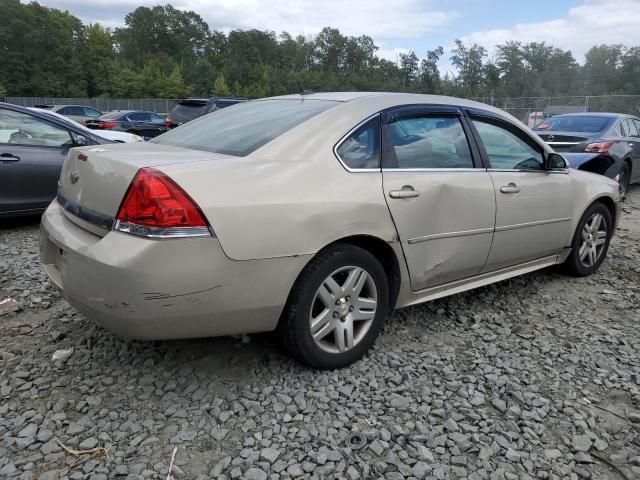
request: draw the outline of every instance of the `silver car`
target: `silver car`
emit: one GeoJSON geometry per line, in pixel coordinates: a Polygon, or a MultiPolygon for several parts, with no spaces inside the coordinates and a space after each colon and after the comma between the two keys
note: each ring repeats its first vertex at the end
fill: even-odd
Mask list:
{"type": "Polygon", "coordinates": [[[606,177],[567,168],[565,161],[524,125],[500,110],[472,101],[440,96],[378,93],[328,93],[277,97],[239,104],[192,121],[145,144],[105,145],[72,149],[63,168],[58,195],[42,218],[41,257],[47,274],[76,308],[108,329],[124,336],[148,340],[223,335],[276,330],[289,350],[303,362],[319,368],[340,368],[362,357],[373,344],[389,311],[459,292],[557,264],[576,276],[594,273],[604,259],[618,216],[618,184],[606,177]]]}

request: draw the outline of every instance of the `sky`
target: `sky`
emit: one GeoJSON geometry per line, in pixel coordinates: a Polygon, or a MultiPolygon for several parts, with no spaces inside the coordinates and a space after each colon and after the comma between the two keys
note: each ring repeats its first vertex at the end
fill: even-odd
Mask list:
{"type": "MultiPolygon", "coordinates": [[[[523,42],[540,41],[571,51],[579,62],[583,61],[585,52],[595,44],[609,44],[640,45],[640,0],[374,0],[175,0],[168,2],[148,0],[39,0],[41,4],[69,11],[87,23],[99,22],[105,26],[116,27],[124,25],[124,16],[138,6],[170,3],[177,8],[195,11],[202,16],[212,30],[248,29],[253,28],[308,35],[316,33],[325,26],[335,27],[347,35],[370,35],[380,48],[377,55],[396,61],[398,53],[413,50],[422,58],[428,50],[442,45],[447,53],[452,49],[454,39],[459,38],[466,43],[477,43],[487,48],[491,56],[495,44],[510,40],[518,40],[523,42]]],[[[445,71],[450,68],[446,57],[439,68],[445,71]]]]}

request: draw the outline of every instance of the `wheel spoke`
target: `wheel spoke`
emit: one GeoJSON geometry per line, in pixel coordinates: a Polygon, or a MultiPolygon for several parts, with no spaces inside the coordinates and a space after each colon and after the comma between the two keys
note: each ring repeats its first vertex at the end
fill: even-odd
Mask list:
{"type": "Polygon", "coordinates": [[[351,311],[350,317],[351,317],[353,321],[363,321],[372,320],[375,316],[375,310],[371,311],[371,310],[364,309],[366,310],[359,309],[357,309],[352,312],[351,311]]]}
{"type": "Polygon", "coordinates": [[[603,218],[601,214],[597,214],[593,217],[592,228],[591,227],[593,233],[594,233],[598,231],[600,227],[603,218]]]}
{"type": "Polygon", "coordinates": [[[320,341],[322,340],[331,333],[334,329],[335,328],[333,322],[330,320],[325,323],[323,323],[321,327],[314,333],[312,334],[315,341],[320,341]]]}
{"type": "Polygon", "coordinates": [[[325,308],[319,315],[312,319],[311,324],[311,331],[314,336],[317,333],[329,324],[330,324],[333,317],[331,309],[325,308]]]}
{"type": "Polygon", "coordinates": [[[338,284],[332,277],[328,277],[323,283],[318,291],[318,295],[326,307],[332,306],[339,297],[341,292],[341,288],[338,284]]]}
{"type": "Polygon", "coordinates": [[[596,247],[591,247],[589,250],[589,255],[590,265],[594,265],[596,263],[597,257],[596,247]]]}
{"type": "Polygon", "coordinates": [[[377,305],[377,301],[373,299],[369,298],[367,298],[359,297],[352,302],[355,309],[374,310],[376,310],[375,309],[377,305]]]}
{"type": "Polygon", "coordinates": [[[579,251],[579,257],[581,261],[584,261],[586,256],[587,256],[589,249],[587,243],[583,243],[580,248],[579,251]]]}
{"type": "Polygon", "coordinates": [[[594,245],[599,246],[605,244],[607,239],[607,233],[602,231],[599,231],[596,236],[596,240],[594,241],[594,245]]]}
{"type": "Polygon", "coordinates": [[[347,278],[342,287],[345,294],[347,294],[353,297],[358,297],[369,275],[361,268],[355,267],[349,274],[347,278]]]}
{"type": "Polygon", "coordinates": [[[590,231],[587,224],[585,224],[581,233],[582,240],[585,241],[587,240],[590,233],[590,231]]]}
{"type": "Polygon", "coordinates": [[[338,349],[342,351],[353,348],[354,344],[353,322],[348,320],[345,322],[340,324],[340,325],[336,330],[338,349]]]}

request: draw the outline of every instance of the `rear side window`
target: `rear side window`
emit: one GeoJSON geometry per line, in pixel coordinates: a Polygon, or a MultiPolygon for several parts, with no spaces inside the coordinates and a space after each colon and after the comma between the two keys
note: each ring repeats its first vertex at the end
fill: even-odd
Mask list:
{"type": "Polygon", "coordinates": [[[260,100],[239,104],[233,108],[221,109],[209,115],[201,117],[177,129],[172,130],[152,140],[156,143],[237,156],[245,156],[301,123],[340,103],[335,101],[303,99],[260,100]]]}
{"type": "Polygon", "coordinates": [[[632,137],[636,137],[638,136],[638,132],[636,126],[636,125],[632,119],[627,119],[625,125],[627,133],[627,136],[632,137]]]}
{"type": "Polygon", "coordinates": [[[520,170],[542,170],[544,167],[544,161],[542,151],[534,147],[518,135],[497,124],[474,118],[473,122],[487,154],[492,168],[497,169],[520,170]]]}
{"type": "Polygon", "coordinates": [[[84,115],[90,118],[96,118],[101,115],[101,112],[95,109],[88,107],[83,107],[84,113],[84,115]]]}
{"type": "Polygon", "coordinates": [[[470,149],[464,130],[460,122],[459,118],[451,116],[428,116],[401,118],[388,124],[389,137],[394,150],[397,161],[397,168],[426,169],[443,169],[470,168],[474,167],[470,149]]]}
{"type": "Polygon", "coordinates": [[[640,137],[640,120],[634,119],[633,120],[634,124],[639,135],[640,137]]]}
{"type": "Polygon", "coordinates": [[[612,119],[608,117],[579,115],[564,115],[549,118],[543,122],[537,125],[534,129],[540,131],[558,131],[575,132],[594,133],[602,131],[608,127],[611,123],[612,119]]]}
{"type": "Polygon", "coordinates": [[[358,128],[341,142],[336,150],[337,155],[345,165],[350,169],[376,169],[380,167],[380,138],[379,117],[377,116],[358,128]]]}

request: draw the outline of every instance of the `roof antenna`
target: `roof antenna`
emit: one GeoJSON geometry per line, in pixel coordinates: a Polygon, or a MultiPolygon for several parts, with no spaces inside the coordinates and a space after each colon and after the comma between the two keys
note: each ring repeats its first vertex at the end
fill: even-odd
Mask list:
{"type": "Polygon", "coordinates": [[[299,94],[302,95],[306,95],[315,93],[311,90],[308,90],[304,89],[300,81],[298,79],[297,82],[299,89],[299,94]]]}

